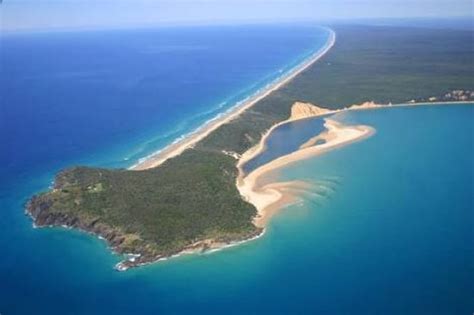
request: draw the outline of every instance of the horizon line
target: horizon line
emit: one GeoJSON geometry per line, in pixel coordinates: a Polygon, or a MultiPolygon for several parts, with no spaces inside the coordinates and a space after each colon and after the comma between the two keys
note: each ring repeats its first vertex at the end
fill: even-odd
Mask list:
{"type": "MultiPolygon", "coordinates": [[[[29,27],[13,29],[6,29],[0,24],[1,35],[27,34],[44,33],[81,32],[96,31],[104,31],[125,30],[169,28],[190,27],[200,27],[213,26],[218,27],[262,25],[276,25],[274,24],[285,25],[289,24],[300,25],[304,24],[323,25],[345,22],[355,22],[359,23],[363,22],[390,21],[410,21],[433,20],[441,20],[445,21],[454,20],[467,20],[472,21],[471,15],[464,15],[462,16],[450,16],[436,17],[430,16],[408,17],[368,17],[346,18],[332,18],[310,19],[256,19],[229,21],[225,21],[221,20],[213,21],[165,22],[136,24],[110,25],[98,25],[82,26],[62,27],[58,26],[38,28],[29,27]]],[[[471,28],[474,30],[474,24],[471,28]]]]}

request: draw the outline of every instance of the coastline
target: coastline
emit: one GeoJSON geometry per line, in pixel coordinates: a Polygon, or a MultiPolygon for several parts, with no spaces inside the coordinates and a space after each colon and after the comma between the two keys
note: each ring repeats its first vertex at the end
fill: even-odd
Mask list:
{"type": "Polygon", "coordinates": [[[123,254],[126,256],[131,258],[122,261],[116,264],[114,268],[118,271],[125,271],[132,267],[137,267],[149,265],[155,263],[162,261],[166,261],[170,259],[176,258],[187,255],[204,254],[209,254],[213,253],[243,244],[257,239],[261,237],[265,234],[265,230],[263,228],[258,234],[246,239],[229,242],[213,242],[209,240],[200,241],[197,247],[194,243],[181,251],[171,255],[167,256],[163,256],[151,261],[142,262],[134,264],[131,267],[130,262],[134,263],[136,258],[138,258],[142,255],[138,254],[129,253],[123,254]]]}
{"type": "MultiPolygon", "coordinates": [[[[231,238],[205,239],[186,246],[171,253],[156,255],[151,255],[146,251],[125,251],[118,245],[121,234],[116,231],[102,231],[94,225],[82,225],[75,217],[63,216],[59,218],[48,217],[47,207],[39,202],[35,202],[35,196],[26,206],[26,212],[33,220],[34,226],[38,228],[57,226],[77,229],[96,236],[100,239],[104,240],[112,251],[124,258],[114,267],[118,271],[124,271],[130,268],[149,264],[183,255],[199,253],[204,254],[218,251],[244,243],[258,238],[265,234],[265,228],[258,228],[255,232],[248,235],[231,238]],[[47,222],[41,222],[37,219],[40,215],[48,218],[47,222]]],[[[324,46],[302,62],[267,86],[263,91],[259,91],[243,103],[238,103],[226,112],[209,121],[187,136],[184,136],[167,147],[129,168],[136,171],[150,169],[158,166],[168,159],[179,155],[184,151],[203,139],[209,134],[221,126],[236,118],[259,101],[286,84],[321,58],[335,45],[336,35],[333,30],[329,29],[329,36],[324,46]]]]}
{"type": "Polygon", "coordinates": [[[324,109],[309,103],[296,102],[293,106],[290,118],[274,125],[264,134],[258,144],[243,153],[238,161],[237,166],[239,173],[236,184],[243,198],[255,206],[258,211],[258,215],[254,220],[254,224],[258,227],[265,228],[268,219],[280,209],[298,200],[298,195],[290,191],[300,189],[304,183],[299,181],[287,182],[271,182],[270,178],[274,173],[290,164],[336,149],[367,138],[377,132],[372,127],[360,125],[356,126],[345,126],[326,117],[325,122],[326,130],[305,142],[297,151],[280,157],[263,165],[247,174],[242,170],[245,164],[266,149],[266,140],[277,127],[297,120],[328,116],[341,112],[418,106],[462,104],[474,104],[472,101],[449,101],[445,102],[429,102],[394,104],[377,104],[373,102],[365,102],[359,105],[355,104],[342,109],[332,110],[324,109]],[[356,129],[360,134],[344,135],[344,129],[356,129]],[[315,145],[318,140],[325,140],[323,144],[315,145]]]}
{"type": "Polygon", "coordinates": [[[325,118],[325,123],[326,131],[314,137],[313,139],[317,138],[324,139],[324,143],[319,145],[302,147],[298,150],[289,154],[280,157],[268,163],[263,165],[246,175],[242,172],[242,165],[246,163],[251,158],[260,153],[264,147],[261,143],[259,148],[241,159],[238,164],[239,172],[239,176],[237,180],[237,186],[241,194],[245,200],[253,204],[258,209],[258,214],[253,223],[258,227],[264,228],[266,224],[271,216],[279,209],[295,201],[298,196],[298,191],[303,191],[308,188],[304,182],[297,181],[285,182],[272,182],[269,178],[277,171],[293,163],[319,155],[369,137],[375,133],[375,129],[369,126],[362,125],[350,126],[344,125],[329,118],[325,118]]]}
{"type": "Polygon", "coordinates": [[[329,35],[328,39],[324,46],[285,74],[268,85],[264,90],[256,92],[254,95],[250,96],[248,100],[231,108],[226,112],[212,119],[194,131],[160,150],[150,155],[143,160],[131,166],[129,169],[138,171],[156,167],[160,165],[167,160],[180,154],[187,149],[192,147],[212,132],[221,126],[229,122],[237,117],[245,111],[270,94],[285,85],[302,72],[311,66],[326,54],[334,45],[336,41],[336,33],[331,29],[327,28],[329,35]]]}
{"type": "Polygon", "coordinates": [[[433,105],[448,105],[454,103],[473,103],[468,101],[466,102],[434,102],[391,104],[377,104],[373,102],[365,102],[359,105],[355,104],[348,107],[336,110],[330,110],[313,105],[309,103],[297,102],[293,104],[290,118],[275,124],[264,134],[258,144],[245,152],[237,160],[238,175],[236,185],[242,197],[257,208],[257,215],[254,219],[253,224],[260,229],[258,233],[247,238],[230,241],[222,241],[210,239],[203,240],[190,245],[180,251],[168,256],[161,256],[154,259],[142,262],[135,261],[141,254],[128,253],[124,254],[127,258],[117,264],[114,268],[119,271],[125,271],[132,267],[142,266],[164,261],[186,255],[199,254],[210,254],[256,240],[265,235],[267,224],[273,215],[277,214],[282,208],[300,200],[300,195],[311,190],[311,184],[299,180],[283,182],[272,182],[271,178],[274,173],[293,163],[308,159],[365,139],[376,133],[375,129],[369,126],[361,125],[349,126],[330,119],[332,115],[340,112],[405,107],[433,105]],[[327,116],[325,123],[326,130],[316,135],[300,146],[299,150],[276,159],[260,167],[248,174],[244,173],[242,168],[245,163],[266,149],[265,142],[275,128],[288,123],[303,119],[308,119],[327,116]],[[323,144],[313,146],[309,144],[319,139],[326,140],[323,144]]]}
{"type": "MultiPolygon", "coordinates": [[[[88,225],[81,225],[77,218],[59,215],[57,223],[49,217],[43,217],[44,221],[39,221],[39,216],[45,215],[42,203],[34,205],[35,196],[26,206],[26,214],[32,217],[34,228],[59,226],[68,229],[74,228],[95,236],[105,241],[110,249],[116,254],[124,257],[114,268],[119,271],[124,271],[130,268],[146,265],[184,255],[191,254],[208,254],[255,240],[264,235],[269,219],[283,207],[293,203],[305,192],[311,192],[312,186],[304,181],[271,182],[273,173],[288,165],[329,151],[369,137],[376,131],[372,127],[366,126],[345,126],[326,117],[326,130],[308,140],[305,144],[301,145],[299,150],[276,159],[260,167],[246,176],[243,172],[241,166],[247,161],[265,149],[265,140],[277,126],[297,120],[326,116],[343,111],[399,107],[410,107],[416,105],[448,105],[454,102],[384,105],[380,105],[369,102],[359,105],[352,106],[339,110],[327,110],[308,103],[297,102],[293,105],[290,118],[275,125],[267,131],[258,144],[244,153],[237,162],[238,174],[236,185],[242,197],[257,208],[257,215],[253,220],[253,224],[259,229],[254,233],[235,238],[215,239],[203,239],[168,254],[150,255],[146,252],[134,251],[125,251],[119,246],[115,244],[120,235],[108,230],[106,226],[92,224],[88,225]],[[318,139],[323,139],[327,142],[314,146],[308,146],[307,143],[318,139]]],[[[467,104],[474,104],[473,102],[463,102],[467,104]]]]}
{"type": "MultiPolygon", "coordinates": [[[[298,199],[300,193],[311,189],[311,185],[303,181],[298,181],[267,183],[257,188],[264,191],[252,192],[250,197],[243,194],[241,189],[256,189],[260,179],[270,175],[276,170],[303,159],[312,157],[366,138],[370,136],[376,131],[368,126],[345,126],[333,120],[327,119],[325,125],[327,129],[314,137],[319,137],[324,134],[328,135],[328,142],[320,146],[302,149],[274,160],[257,169],[250,178],[243,175],[242,166],[247,160],[260,153],[265,147],[265,140],[275,128],[281,125],[301,119],[313,118],[319,116],[331,115],[337,112],[318,107],[307,103],[297,103],[292,108],[292,114],[289,119],[276,124],[265,133],[258,145],[258,151],[251,147],[239,160],[237,166],[239,173],[237,180],[237,187],[244,199],[256,206],[258,214],[252,223],[259,228],[260,232],[247,238],[225,242],[217,240],[208,239],[197,242],[188,246],[180,251],[168,256],[161,256],[149,261],[141,262],[134,261],[140,254],[126,253],[132,259],[126,259],[118,263],[114,268],[119,271],[125,271],[131,267],[142,266],[186,255],[199,254],[209,254],[223,250],[255,240],[265,235],[267,221],[283,207],[292,203],[298,199]],[[263,201],[264,205],[259,204],[263,201]]],[[[367,104],[361,107],[366,108],[367,104]]]]}
{"type": "MultiPolygon", "coordinates": [[[[361,104],[354,104],[341,109],[332,110],[321,107],[305,102],[295,102],[292,106],[292,112],[289,118],[275,124],[265,132],[259,142],[242,154],[238,160],[237,166],[242,177],[246,175],[242,169],[243,165],[266,149],[266,140],[275,129],[285,124],[304,119],[308,119],[332,115],[338,113],[349,111],[370,110],[405,107],[439,105],[466,104],[474,104],[474,101],[456,101],[434,102],[407,103],[393,104],[379,104],[372,101],[368,101],[361,104]]],[[[301,146],[308,146],[307,142],[301,146]]],[[[315,135],[315,138],[321,135],[315,135]]],[[[312,139],[308,139],[308,143],[312,139]]]]}
{"type": "Polygon", "coordinates": [[[199,254],[208,254],[239,245],[258,238],[264,235],[266,229],[259,229],[255,232],[229,239],[226,237],[222,238],[209,238],[197,241],[175,250],[167,253],[158,254],[151,254],[146,250],[129,251],[124,249],[121,245],[120,240],[122,236],[119,231],[113,229],[101,224],[84,224],[75,217],[64,215],[59,215],[56,219],[60,221],[52,220],[49,216],[46,220],[42,211],[42,205],[35,204],[34,200],[28,203],[25,210],[25,215],[29,216],[33,221],[33,229],[46,228],[63,228],[67,230],[76,230],[95,237],[105,242],[108,249],[115,255],[120,256],[120,261],[114,265],[114,269],[118,271],[125,271],[131,268],[152,264],[156,262],[163,261],[184,255],[199,254]]]}
{"type": "MultiPolygon", "coordinates": [[[[143,310],[176,312],[222,308],[245,312],[305,311],[307,301],[315,313],[329,309],[353,311],[350,299],[331,305],[331,290],[356,295],[361,291],[347,286],[347,277],[366,286],[380,302],[378,306],[366,307],[366,311],[382,309],[390,294],[376,291],[384,282],[400,284],[395,289],[405,294],[393,308],[424,312],[422,304],[430,305],[429,295],[405,289],[396,277],[408,269],[419,270],[421,247],[431,275],[419,287],[442,298],[430,310],[455,308],[469,311],[469,305],[455,302],[470,295],[461,289],[470,284],[463,253],[469,252],[469,223],[462,220],[472,196],[463,188],[469,185],[469,142],[474,106],[452,104],[441,98],[452,89],[474,90],[471,68],[464,62],[470,49],[468,36],[413,28],[346,25],[336,25],[337,42],[326,55],[292,80],[178,155],[155,167],[140,172],[127,169],[188,136],[237,107],[325,45],[330,33],[320,29],[309,45],[300,39],[288,41],[279,58],[263,59],[257,46],[254,50],[260,67],[268,65],[267,71],[252,71],[250,79],[242,75],[240,57],[234,76],[226,71],[239,49],[214,56],[225,63],[214,69],[234,81],[219,82],[212,74],[204,79],[217,84],[205,85],[196,96],[205,101],[192,114],[183,112],[177,116],[151,116],[153,104],[162,101],[147,97],[159,94],[148,81],[140,83],[134,96],[142,103],[136,118],[115,105],[96,108],[87,102],[80,108],[102,126],[89,123],[85,135],[75,126],[78,117],[48,110],[57,125],[53,131],[42,115],[31,116],[27,127],[36,126],[37,134],[52,132],[58,139],[28,137],[30,146],[17,146],[5,165],[5,189],[13,193],[4,195],[6,255],[4,263],[7,305],[12,311],[21,308],[27,313],[39,309],[50,312],[75,309],[108,313],[111,304],[132,311],[139,304],[143,310]],[[271,127],[288,119],[292,105],[297,101],[338,109],[371,100],[384,105],[410,103],[418,107],[358,112],[342,112],[330,117],[347,125],[367,124],[376,128],[372,137],[276,169],[259,178],[259,185],[281,193],[278,201],[259,213],[253,205],[244,201],[236,187],[237,165],[242,154],[257,145],[271,127]],[[48,194],[53,202],[51,209],[63,214],[79,213],[83,223],[94,210],[89,202],[80,207],[55,199],[53,178],[58,172],[78,166],[110,170],[115,178],[106,182],[121,188],[88,195],[98,202],[102,196],[109,198],[97,208],[99,221],[113,227],[115,222],[152,246],[164,244],[176,250],[147,256],[147,249],[138,242],[116,249],[103,231],[82,230],[57,220],[47,226],[31,228],[35,219],[24,215],[21,209],[34,194],[48,194]],[[234,229],[240,232],[255,222],[264,227],[257,233],[235,235],[222,218],[225,209],[225,218],[236,218],[247,224],[234,229]],[[307,294],[330,273],[331,287],[325,291],[329,298],[307,294]],[[215,226],[224,229],[222,234],[209,233],[200,227],[201,218],[215,226]],[[42,294],[31,295],[31,307],[20,302],[26,287],[42,294]],[[59,145],[69,135],[82,145],[72,152],[69,147],[59,145]],[[185,249],[196,242],[215,239],[214,247],[185,249]],[[387,256],[395,268],[392,279],[385,277],[387,256]],[[267,303],[287,289],[293,298],[267,303]],[[56,298],[59,288],[66,298],[58,303],[43,303],[56,298]],[[200,171],[206,165],[215,177],[209,179],[200,171]],[[97,301],[97,288],[111,303],[97,301]],[[284,288],[280,289],[282,278],[295,279],[284,288]],[[393,256],[393,247],[402,249],[403,257],[393,256]],[[146,128],[145,123],[157,119],[161,124],[146,128]],[[436,284],[449,283],[449,294],[436,284]],[[205,231],[197,237],[189,237],[192,230],[205,231]],[[175,236],[186,235],[186,242],[177,243],[175,236]],[[441,269],[462,277],[449,277],[449,273],[436,274],[441,269]],[[91,139],[100,146],[91,152],[91,139]],[[411,246],[415,235],[421,246],[411,246]],[[287,66],[269,72],[278,63],[287,66]],[[119,131],[117,140],[106,137],[119,131]],[[444,260],[443,253],[458,253],[444,260]],[[439,96],[439,102],[432,102],[431,95],[439,96]],[[94,110],[104,110],[103,115],[93,114],[94,110]],[[219,199],[228,188],[232,193],[219,199]],[[365,270],[373,277],[369,279],[360,270],[365,270]],[[123,121],[122,125],[112,125],[115,120],[123,121]],[[221,85],[233,95],[218,89],[221,85]],[[402,184],[390,187],[394,180],[402,184]],[[20,174],[15,169],[24,164],[20,174]],[[206,200],[207,205],[192,200],[206,200]]],[[[324,116],[282,125],[271,132],[262,145],[264,150],[242,167],[246,174],[281,156],[322,143],[324,116]]],[[[171,71],[166,85],[169,104],[182,103],[181,110],[192,107],[192,96],[183,95],[182,71],[171,71]]],[[[196,51],[184,49],[183,58],[170,55],[170,69],[198,53],[212,62],[212,51],[196,51]]],[[[261,31],[264,38],[272,31],[278,39],[287,26],[270,25],[261,31]]],[[[77,196],[87,197],[88,185],[71,182],[78,189],[85,189],[77,196]]],[[[226,36],[227,30],[217,30],[216,36],[226,36]]],[[[83,94],[103,102],[97,94],[83,94]]],[[[304,34],[295,28],[296,39],[304,34]]],[[[181,109],[169,107],[170,114],[181,109]]],[[[70,179],[79,179],[80,172],[70,179]]],[[[156,79],[152,69],[150,79],[156,79]]]]}
{"type": "MultiPolygon", "coordinates": [[[[240,245],[259,238],[265,234],[265,229],[261,229],[259,233],[248,238],[226,242],[217,241],[208,239],[191,244],[182,250],[167,256],[159,256],[154,259],[141,262],[136,261],[143,255],[132,253],[122,253],[126,258],[115,265],[114,268],[118,271],[125,271],[132,267],[137,267],[144,266],[163,261],[187,255],[202,254],[209,254],[240,245]]],[[[119,254],[112,246],[111,250],[117,254],[119,254]]]]}
{"type": "MultiPolygon", "coordinates": [[[[116,265],[116,269],[121,271],[129,268],[153,263],[182,255],[199,253],[206,254],[251,241],[265,234],[265,226],[271,216],[284,206],[294,202],[305,192],[311,191],[311,185],[302,181],[280,182],[270,182],[272,174],[291,163],[324,153],[370,136],[375,131],[366,126],[342,126],[330,121],[328,125],[333,132],[324,131],[310,139],[297,151],[276,159],[262,166],[259,173],[245,175],[242,171],[241,167],[247,160],[259,154],[265,147],[266,140],[277,127],[296,120],[329,115],[343,111],[352,110],[362,110],[394,107],[424,105],[442,105],[461,101],[431,102],[418,102],[414,101],[396,105],[388,104],[383,105],[369,102],[335,110],[330,110],[318,107],[308,103],[295,102],[291,108],[290,118],[274,124],[266,131],[260,130],[260,141],[240,156],[229,151],[219,151],[236,159],[232,163],[232,171],[236,170],[233,163],[237,164],[237,175],[236,185],[239,191],[235,191],[237,198],[240,191],[241,196],[258,210],[257,216],[249,224],[253,222],[258,231],[241,235],[222,238],[203,238],[198,241],[159,255],[147,255],[147,250],[135,246],[126,250],[113,246],[115,241],[119,242],[120,233],[116,235],[103,230],[97,229],[92,225],[82,229],[68,217],[56,218],[52,224],[43,226],[60,226],[68,228],[75,228],[92,234],[106,241],[112,251],[124,256],[124,260],[116,265]],[[322,138],[327,142],[323,144],[318,144],[317,140],[322,138]],[[243,185],[244,193],[239,189],[239,185],[243,185]],[[344,130],[353,133],[344,135],[344,130]]],[[[204,123],[192,132],[178,138],[172,143],[161,150],[141,159],[128,169],[137,174],[134,170],[144,170],[157,167],[170,158],[177,156],[203,139],[220,127],[237,118],[263,98],[267,97],[273,92],[281,88],[324,56],[334,45],[336,38],[334,31],[330,30],[329,37],[321,48],[256,92],[242,101],[236,103],[230,108],[204,123]]],[[[29,211],[35,224],[39,218],[29,211]]],[[[229,182],[234,183],[235,175],[229,182]]],[[[41,223],[36,226],[41,227],[41,223]]]]}

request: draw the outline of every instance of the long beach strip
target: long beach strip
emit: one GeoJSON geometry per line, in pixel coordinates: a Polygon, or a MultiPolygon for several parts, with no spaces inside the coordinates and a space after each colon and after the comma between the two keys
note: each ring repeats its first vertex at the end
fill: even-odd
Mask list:
{"type": "Polygon", "coordinates": [[[290,81],[303,71],[312,65],[327,53],[333,46],[336,40],[336,34],[332,29],[327,29],[330,33],[327,41],[324,47],[294,68],[285,75],[278,79],[267,88],[251,97],[248,101],[243,103],[239,106],[236,106],[231,110],[220,117],[212,120],[205,124],[195,131],[183,139],[172,144],[152,155],[148,158],[130,167],[131,170],[144,170],[158,166],[168,159],[177,156],[187,149],[193,146],[198,142],[203,139],[213,131],[234,119],[246,110],[254,105],[258,102],[290,81]]]}

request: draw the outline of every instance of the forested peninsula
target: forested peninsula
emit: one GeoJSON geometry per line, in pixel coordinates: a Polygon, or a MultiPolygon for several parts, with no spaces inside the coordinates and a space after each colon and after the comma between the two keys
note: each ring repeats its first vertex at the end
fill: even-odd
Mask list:
{"type": "Polygon", "coordinates": [[[157,167],[143,170],[110,169],[76,166],[57,173],[52,189],[35,195],[27,202],[26,211],[33,219],[36,226],[65,226],[79,229],[103,237],[115,252],[128,255],[116,267],[120,270],[152,262],[184,252],[200,251],[254,238],[262,233],[263,229],[255,225],[256,208],[241,196],[235,184],[240,171],[237,166],[240,156],[260,142],[263,134],[276,124],[290,117],[292,105],[297,102],[308,103],[332,110],[370,101],[378,104],[473,100],[474,82],[472,32],[459,30],[434,30],[410,27],[331,25],[337,36],[337,42],[328,53],[293,79],[246,110],[236,118],[213,131],[195,145],[157,167]]]}

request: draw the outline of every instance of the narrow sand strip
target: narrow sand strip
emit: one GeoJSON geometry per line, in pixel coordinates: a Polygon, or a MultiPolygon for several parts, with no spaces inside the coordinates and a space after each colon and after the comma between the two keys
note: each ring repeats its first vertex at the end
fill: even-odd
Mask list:
{"type": "Polygon", "coordinates": [[[246,110],[254,105],[259,101],[289,82],[299,74],[317,61],[329,51],[333,46],[336,40],[336,35],[334,31],[330,30],[330,34],[326,45],[319,51],[294,68],[286,75],[263,91],[253,96],[246,102],[225,114],[221,117],[210,121],[192,134],[177,142],[172,144],[164,149],[151,156],[142,162],[140,162],[129,169],[134,170],[142,170],[152,168],[158,166],[168,159],[177,156],[187,149],[193,146],[219,127],[227,123],[236,118],[246,110]]]}
{"type": "Polygon", "coordinates": [[[253,204],[258,209],[258,215],[254,221],[255,225],[263,228],[275,210],[294,201],[296,196],[292,190],[297,190],[301,188],[303,184],[298,181],[296,186],[294,182],[271,183],[270,176],[276,171],[292,163],[318,155],[348,144],[368,137],[376,131],[371,127],[362,125],[354,126],[346,126],[333,120],[326,118],[324,123],[327,130],[324,134],[326,142],[322,144],[303,148],[287,155],[278,158],[256,169],[244,177],[242,171],[237,181],[237,186],[244,199],[253,204]]]}
{"type": "Polygon", "coordinates": [[[245,152],[238,161],[239,175],[237,179],[237,186],[243,198],[254,205],[258,211],[258,215],[253,222],[258,226],[263,227],[271,216],[278,209],[296,200],[299,194],[287,194],[293,182],[266,184],[271,182],[272,173],[288,164],[317,155],[368,137],[376,131],[368,126],[345,126],[333,120],[327,119],[325,125],[328,130],[310,139],[301,146],[299,150],[276,159],[260,167],[249,174],[244,174],[242,166],[265,150],[267,138],[277,127],[297,120],[325,116],[341,112],[406,107],[459,104],[473,104],[473,102],[435,102],[392,104],[378,104],[371,101],[360,104],[356,104],[336,110],[330,110],[307,103],[297,102],[293,104],[290,118],[271,127],[262,137],[259,143],[245,152]],[[316,145],[319,140],[324,140],[323,144],[316,145]]]}

